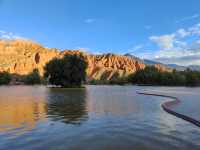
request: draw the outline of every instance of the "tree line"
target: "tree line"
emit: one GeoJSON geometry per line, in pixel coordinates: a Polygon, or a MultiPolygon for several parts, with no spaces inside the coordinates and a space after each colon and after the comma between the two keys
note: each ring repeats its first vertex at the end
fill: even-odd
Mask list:
{"type": "Polygon", "coordinates": [[[35,68],[32,72],[26,75],[11,74],[7,72],[3,71],[5,72],[0,72],[0,85],[6,85],[11,84],[9,83],[13,81],[11,80],[16,80],[13,82],[17,83],[21,83],[29,85],[40,84],[43,82],[43,78],[40,75],[38,70],[36,69],[35,68]]]}
{"type": "MultiPolygon", "coordinates": [[[[41,77],[38,70],[34,68],[33,72],[29,73],[28,75],[17,77],[17,75],[12,75],[7,72],[0,72],[0,85],[9,84],[14,76],[19,79],[17,81],[27,84],[31,85],[36,84],[41,84],[45,83],[46,84],[57,85],[68,88],[73,87],[81,87],[84,82],[85,84],[87,74],[86,73],[87,68],[88,64],[86,60],[82,54],[73,54],[71,55],[66,55],[62,58],[55,58],[46,64],[44,68],[44,75],[45,76],[41,77]]],[[[94,80],[90,81],[90,84],[127,84],[148,85],[153,85],[176,86],[200,86],[200,72],[188,69],[184,71],[178,71],[174,70],[171,72],[163,72],[159,71],[156,67],[152,66],[146,66],[143,70],[139,70],[132,74],[128,76],[124,77],[116,78],[110,81],[100,81],[94,80]]]]}
{"type": "Polygon", "coordinates": [[[200,86],[200,73],[199,71],[195,71],[188,69],[184,71],[180,71],[174,70],[171,72],[163,72],[159,71],[156,67],[152,66],[148,66],[144,68],[146,69],[140,70],[139,70],[135,73],[129,76],[129,82],[140,85],[156,85],[175,86],[200,86]]]}

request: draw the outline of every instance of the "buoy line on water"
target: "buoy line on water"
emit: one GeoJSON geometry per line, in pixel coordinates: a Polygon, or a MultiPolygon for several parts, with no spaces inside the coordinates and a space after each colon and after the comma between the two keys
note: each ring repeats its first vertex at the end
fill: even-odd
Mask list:
{"type": "Polygon", "coordinates": [[[162,105],[161,103],[161,106],[166,112],[175,116],[191,123],[199,127],[200,127],[200,121],[197,120],[189,116],[179,113],[176,112],[171,109],[170,110],[170,106],[172,106],[181,102],[182,101],[177,98],[177,97],[165,95],[159,94],[150,93],[146,92],[140,92],[136,91],[137,94],[145,95],[156,96],[169,98],[174,100],[170,101],[168,101],[163,103],[162,105]]]}

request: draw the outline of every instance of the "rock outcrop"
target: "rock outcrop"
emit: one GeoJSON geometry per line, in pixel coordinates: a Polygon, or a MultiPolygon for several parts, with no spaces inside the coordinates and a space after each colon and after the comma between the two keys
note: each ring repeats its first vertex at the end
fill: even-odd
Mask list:
{"type": "Polygon", "coordinates": [[[134,72],[137,70],[143,69],[146,66],[143,64],[141,64],[134,60],[125,56],[112,54],[108,53],[110,54],[94,55],[88,55],[88,65],[89,63],[88,71],[88,75],[89,79],[108,80],[129,75],[129,74],[134,72]]]}
{"type": "MultiPolygon", "coordinates": [[[[51,60],[56,57],[60,58],[67,54],[74,54],[74,53],[78,54],[83,53],[85,58],[88,62],[88,69],[87,71],[89,81],[95,79],[98,80],[110,80],[115,78],[122,77],[126,76],[138,70],[145,68],[145,64],[126,56],[120,55],[110,54],[94,55],[86,53],[76,50],[70,50],[60,51],[56,49],[52,49],[46,48],[38,44],[31,41],[23,40],[12,40],[10,41],[0,40],[0,71],[6,71],[17,74],[21,75],[25,75],[33,71],[33,69],[38,69],[42,76],[44,72],[43,68],[47,62],[51,60]]],[[[167,69],[160,66],[155,66],[163,71],[167,69]]]]}

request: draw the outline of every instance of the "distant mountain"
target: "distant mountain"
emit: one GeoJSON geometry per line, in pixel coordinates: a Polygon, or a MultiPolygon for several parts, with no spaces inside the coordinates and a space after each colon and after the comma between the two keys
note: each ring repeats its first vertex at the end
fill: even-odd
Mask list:
{"type": "Polygon", "coordinates": [[[140,57],[137,57],[131,54],[128,53],[123,56],[129,57],[141,63],[144,63],[144,60],[139,58],[140,57]]]}
{"type": "Polygon", "coordinates": [[[142,63],[146,65],[150,65],[154,66],[160,70],[161,71],[171,71],[171,68],[164,64],[154,61],[146,59],[141,59],[131,54],[128,53],[123,56],[125,56],[133,59],[134,60],[139,61],[137,62],[142,63]]]}
{"type": "Polygon", "coordinates": [[[168,68],[175,69],[179,71],[183,71],[187,69],[188,68],[195,71],[200,71],[200,65],[197,65],[183,66],[175,64],[164,64],[153,60],[145,59],[141,59],[133,55],[129,54],[125,54],[125,56],[128,56],[141,62],[142,62],[147,65],[159,65],[164,66],[168,68]]]}
{"type": "Polygon", "coordinates": [[[151,60],[145,59],[143,60],[145,64],[150,65],[160,64],[161,65],[166,65],[159,62],[151,60]]]}
{"type": "Polygon", "coordinates": [[[173,69],[175,69],[179,71],[183,71],[187,69],[188,68],[194,71],[200,71],[200,66],[199,65],[195,65],[183,66],[175,64],[168,64],[169,67],[173,69]]]}
{"type": "Polygon", "coordinates": [[[127,53],[128,54],[123,55],[126,56],[138,61],[147,65],[162,65],[166,67],[168,66],[164,64],[159,62],[147,59],[142,59],[131,54],[127,53]]]}
{"type": "Polygon", "coordinates": [[[188,67],[192,70],[200,71],[200,66],[198,65],[191,65],[188,67]]]}
{"type": "Polygon", "coordinates": [[[183,71],[187,69],[187,67],[185,66],[183,66],[175,64],[167,64],[170,68],[175,69],[179,71],[183,71]]]}
{"type": "Polygon", "coordinates": [[[153,65],[158,64],[163,65],[169,68],[178,70],[179,71],[183,71],[187,69],[188,68],[195,71],[200,71],[200,66],[198,65],[183,66],[175,64],[165,64],[158,62],[150,60],[144,59],[144,64],[149,65],[153,65]]]}
{"type": "Polygon", "coordinates": [[[195,71],[200,71],[200,66],[198,65],[183,66],[175,64],[164,64],[159,62],[146,59],[144,59],[144,64],[149,65],[153,65],[158,64],[163,65],[169,68],[178,70],[179,71],[183,71],[187,69],[188,68],[195,71]]]}

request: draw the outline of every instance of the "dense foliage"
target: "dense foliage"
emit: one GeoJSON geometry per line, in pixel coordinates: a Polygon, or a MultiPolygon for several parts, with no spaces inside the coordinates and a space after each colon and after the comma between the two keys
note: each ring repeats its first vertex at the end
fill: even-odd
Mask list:
{"type": "Polygon", "coordinates": [[[10,83],[11,79],[12,79],[10,74],[7,72],[0,72],[0,85],[6,85],[10,83]]]}
{"type": "Polygon", "coordinates": [[[24,79],[24,83],[29,85],[40,84],[41,84],[41,78],[37,69],[34,69],[33,72],[29,73],[31,74],[26,75],[24,79]]]}
{"type": "Polygon", "coordinates": [[[130,76],[129,79],[130,82],[135,84],[146,85],[159,85],[178,86],[199,86],[200,84],[200,72],[187,69],[186,71],[178,71],[174,70],[171,72],[161,72],[156,68],[153,66],[147,66],[145,69],[141,70],[138,71],[130,76]]]}
{"type": "Polygon", "coordinates": [[[47,63],[44,69],[45,71],[45,78],[47,78],[50,84],[55,85],[59,85],[63,87],[81,87],[83,81],[85,81],[86,77],[86,75],[87,63],[82,55],[78,55],[74,54],[72,55],[66,55],[61,59],[56,58],[47,63]]]}

